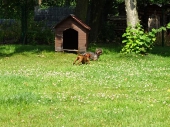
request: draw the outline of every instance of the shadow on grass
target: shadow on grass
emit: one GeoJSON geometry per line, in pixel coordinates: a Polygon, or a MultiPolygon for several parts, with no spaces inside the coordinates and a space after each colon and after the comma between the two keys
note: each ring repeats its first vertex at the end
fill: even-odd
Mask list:
{"type": "MultiPolygon", "coordinates": [[[[102,48],[104,52],[104,54],[115,53],[120,53],[121,50],[123,46],[121,45],[110,44],[106,44],[100,43],[102,44],[95,44],[97,45],[93,44],[91,45],[89,49],[93,51],[95,51],[96,48],[102,48]]],[[[170,57],[170,47],[166,46],[162,47],[163,46],[155,46],[150,52],[150,54],[161,56],[166,57],[170,57]]]]}
{"type": "MultiPolygon", "coordinates": [[[[34,45],[36,46],[32,45],[19,45],[15,44],[17,45],[0,45],[0,57],[8,57],[12,56],[16,54],[23,54],[23,56],[25,52],[31,53],[34,54],[34,53],[36,54],[40,53],[44,51],[49,52],[55,52],[54,45],[34,45]]],[[[115,53],[119,53],[121,49],[121,46],[117,46],[113,44],[109,43],[111,44],[97,43],[98,44],[91,43],[88,48],[87,51],[90,51],[95,52],[96,48],[101,48],[103,49],[103,53],[106,54],[115,53]]]]}
{"type": "Polygon", "coordinates": [[[165,57],[169,57],[170,55],[170,47],[164,46],[165,47],[160,46],[156,46],[152,49],[151,54],[162,56],[165,57]]]}
{"type": "Polygon", "coordinates": [[[89,45],[88,51],[90,51],[95,52],[96,48],[102,48],[103,49],[103,53],[105,54],[114,53],[120,53],[122,46],[120,45],[116,45],[112,43],[105,43],[107,44],[103,43],[101,43],[93,44],[93,43],[89,45]]]}
{"type": "MultiPolygon", "coordinates": [[[[26,52],[34,54],[36,54],[40,53],[44,51],[47,52],[55,52],[54,45],[34,45],[36,46],[32,45],[0,45],[0,57],[9,57],[16,54],[21,54],[26,52]]],[[[93,53],[96,49],[97,48],[101,48],[103,49],[103,53],[105,54],[116,53],[114,54],[120,53],[122,46],[120,45],[111,44],[110,42],[110,44],[106,43],[107,44],[101,43],[96,43],[98,44],[91,43],[88,48],[87,51],[92,51],[93,53]]],[[[155,46],[151,52],[149,53],[156,55],[167,57],[169,57],[170,55],[170,47],[167,47],[155,46]]]]}
{"type": "Polygon", "coordinates": [[[54,46],[52,45],[43,45],[39,46],[29,45],[0,45],[0,57],[9,57],[16,54],[21,54],[25,52],[29,52],[35,54],[33,53],[37,54],[35,53],[41,53],[43,51],[49,52],[53,52],[54,50],[54,46]]]}

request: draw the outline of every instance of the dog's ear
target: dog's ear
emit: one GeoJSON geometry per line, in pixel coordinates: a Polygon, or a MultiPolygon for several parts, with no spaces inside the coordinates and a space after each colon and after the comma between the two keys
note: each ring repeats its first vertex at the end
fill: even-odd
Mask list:
{"type": "Polygon", "coordinates": [[[83,56],[87,56],[86,57],[90,58],[91,54],[87,53],[83,56]]]}

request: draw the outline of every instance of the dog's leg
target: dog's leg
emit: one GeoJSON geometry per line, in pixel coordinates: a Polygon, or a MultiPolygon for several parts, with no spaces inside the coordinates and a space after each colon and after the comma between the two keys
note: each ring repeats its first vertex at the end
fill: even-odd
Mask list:
{"type": "Polygon", "coordinates": [[[77,62],[77,64],[79,64],[83,62],[83,56],[77,56],[76,60],[73,63],[73,65],[76,64],[76,62],[77,62]],[[78,62],[77,61],[78,61],[78,62]]]}
{"type": "Polygon", "coordinates": [[[78,56],[75,61],[74,60],[73,65],[76,63],[77,60],[78,62],[79,58],[78,56]]]}
{"type": "Polygon", "coordinates": [[[82,62],[83,65],[83,58],[84,60],[83,56],[79,56],[79,59],[77,63],[79,66],[82,62]]]}
{"type": "Polygon", "coordinates": [[[88,56],[86,59],[86,64],[90,64],[90,58],[88,56]]]}

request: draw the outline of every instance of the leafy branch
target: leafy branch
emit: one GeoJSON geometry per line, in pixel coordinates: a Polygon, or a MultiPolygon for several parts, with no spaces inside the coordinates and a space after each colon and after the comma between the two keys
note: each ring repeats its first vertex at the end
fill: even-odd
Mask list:
{"type": "Polygon", "coordinates": [[[162,31],[166,31],[166,29],[170,29],[170,23],[165,27],[161,27],[158,29],[153,29],[149,32],[148,33],[144,32],[144,30],[140,24],[137,24],[135,28],[132,28],[132,26],[128,26],[126,29],[126,32],[121,36],[125,39],[121,42],[125,44],[126,45],[122,48],[121,52],[125,54],[132,53],[141,54],[145,54],[149,52],[153,47],[156,40],[156,34],[162,31]]]}

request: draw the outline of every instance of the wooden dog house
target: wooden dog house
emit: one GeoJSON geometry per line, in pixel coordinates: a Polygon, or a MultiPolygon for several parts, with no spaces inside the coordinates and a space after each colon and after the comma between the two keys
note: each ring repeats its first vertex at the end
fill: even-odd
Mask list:
{"type": "Polygon", "coordinates": [[[72,51],[85,52],[87,48],[88,35],[89,31],[91,28],[75,16],[71,14],[60,22],[54,27],[55,31],[55,51],[72,51]]]}

